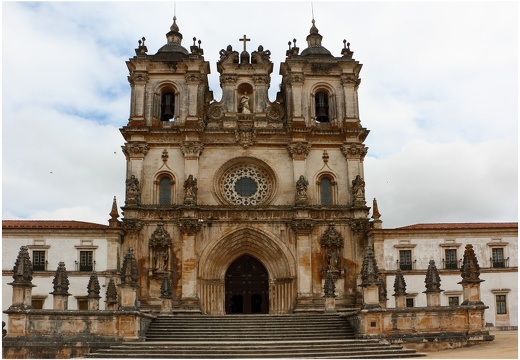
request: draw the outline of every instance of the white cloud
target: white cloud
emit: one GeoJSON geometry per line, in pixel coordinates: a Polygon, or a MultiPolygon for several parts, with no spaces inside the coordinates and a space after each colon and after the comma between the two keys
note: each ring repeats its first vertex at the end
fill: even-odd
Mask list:
{"type": "MultiPolygon", "coordinates": [[[[511,221],[517,219],[517,135],[518,59],[517,4],[512,2],[327,2],[314,2],[314,15],[325,47],[338,57],[345,38],[350,42],[355,58],[363,64],[359,97],[362,124],[372,131],[366,141],[370,149],[365,164],[368,202],[377,196],[385,227],[432,221],[511,221]]],[[[3,218],[73,219],[106,223],[113,196],[117,195],[120,206],[124,203],[125,160],[120,148],[124,141],[118,130],[128,120],[130,91],[125,61],[134,55],[138,39],[145,35],[149,54],[154,54],[166,41],[165,35],[171,25],[174,5],[168,2],[5,2],[3,6],[3,218]]],[[[229,44],[240,51],[242,43],[237,40],[245,34],[251,39],[247,49],[256,49],[260,44],[271,51],[274,65],[270,94],[273,101],[280,82],[279,65],[284,59],[287,43],[294,38],[302,51],[306,46],[305,39],[311,26],[311,4],[303,2],[191,2],[177,2],[177,22],[184,37],[183,45],[188,49],[194,36],[201,40],[206,59],[211,65],[210,86],[219,100],[219,75],[215,69],[219,51],[229,44]]]]}

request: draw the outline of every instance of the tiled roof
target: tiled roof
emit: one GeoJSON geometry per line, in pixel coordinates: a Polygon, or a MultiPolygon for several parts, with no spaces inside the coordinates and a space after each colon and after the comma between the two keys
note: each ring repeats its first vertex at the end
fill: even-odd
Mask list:
{"type": "Polygon", "coordinates": [[[2,220],[2,228],[5,229],[32,229],[36,228],[43,229],[103,229],[109,226],[95,223],[86,222],[70,220],[2,220]]]}
{"type": "Polygon", "coordinates": [[[457,229],[466,230],[489,229],[518,229],[518,222],[505,222],[503,223],[431,223],[417,224],[396,228],[396,230],[459,230],[457,229]]]}

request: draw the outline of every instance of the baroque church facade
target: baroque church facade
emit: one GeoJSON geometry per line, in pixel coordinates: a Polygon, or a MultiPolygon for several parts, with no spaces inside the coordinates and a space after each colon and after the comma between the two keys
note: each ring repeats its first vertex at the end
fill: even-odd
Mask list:
{"type": "Polygon", "coordinates": [[[242,51],[235,51],[231,45],[221,51],[217,65],[222,93],[221,101],[214,100],[208,85],[209,63],[205,61],[201,47],[194,42],[189,50],[181,45],[182,36],[175,17],[164,46],[151,56],[142,40],[135,56],[127,61],[131,91],[131,109],[128,124],[121,129],[125,142],[123,150],[127,160],[126,200],[123,208],[124,252],[132,248],[137,260],[140,284],[138,297],[143,307],[159,305],[162,279],[165,273],[171,277],[173,296],[173,311],[209,314],[248,313],[268,313],[279,314],[320,310],[324,308],[323,289],[326,273],[330,272],[335,280],[338,308],[350,308],[362,304],[358,280],[370,221],[364,193],[363,160],[368,148],[363,143],[369,132],[360,123],[357,92],[361,67],[346,42],[337,57],[321,45],[322,38],[313,20],[305,49],[301,50],[292,43],[280,68],[283,82],[274,102],[267,97],[273,65],[269,51],[261,46],[249,53],[245,34],[242,51]]]}
{"type": "MultiPolygon", "coordinates": [[[[437,331],[427,322],[440,316],[422,311],[439,307],[450,325],[465,327],[452,320],[455,312],[464,312],[469,298],[481,307],[476,328],[518,329],[518,223],[420,224],[384,230],[375,199],[369,208],[365,199],[364,158],[368,150],[364,143],[369,132],[360,122],[357,92],[362,64],[355,60],[346,40],[336,57],[322,45],[322,38],[313,20],[304,50],[291,43],[279,71],[283,81],[274,102],[267,97],[273,69],[269,51],[261,46],[251,52],[244,34],[239,52],[230,45],[221,50],[217,65],[222,91],[221,100],[215,100],[207,82],[210,67],[196,38],[188,49],[182,45],[182,35],[174,17],[165,45],[150,55],[143,39],[127,63],[131,93],[129,122],[120,129],[124,139],[123,151],[126,157],[126,193],[120,221],[115,198],[108,225],[69,221],[4,220],[2,239],[4,320],[8,321],[8,336],[23,338],[36,328],[20,324],[38,323],[36,309],[46,316],[57,309],[55,297],[74,297],[76,301],[65,300],[61,310],[98,310],[106,316],[124,316],[127,306],[150,317],[166,309],[168,313],[219,314],[293,314],[318,313],[328,310],[350,313],[378,305],[388,316],[394,306],[396,317],[423,316],[422,331],[437,331]],[[479,262],[478,292],[461,283],[461,273],[469,246],[479,262]],[[70,288],[60,295],[53,286],[56,267],[69,274],[70,288]],[[16,281],[21,248],[27,256],[29,283],[16,281]],[[425,278],[436,265],[443,282],[424,292],[425,278]],[[130,253],[136,264],[130,269],[133,286],[127,287],[125,260],[130,253]],[[380,267],[363,265],[368,251],[380,267]],[[363,267],[372,269],[370,285],[362,275],[363,267]],[[90,289],[94,274],[99,284],[97,292],[90,289]],[[102,287],[107,298],[99,304],[102,287]],[[22,315],[33,319],[20,321],[22,315]]],[[[370,318],[361,334],[369,334],[375,323],[382,334],[390,331],[381,319],[370,318]]],[[[46,319],[40,329],[50,328],[46,319]]]]}

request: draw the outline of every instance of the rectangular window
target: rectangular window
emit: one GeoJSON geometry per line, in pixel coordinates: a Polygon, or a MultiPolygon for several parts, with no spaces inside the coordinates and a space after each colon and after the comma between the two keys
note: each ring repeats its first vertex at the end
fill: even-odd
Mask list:
{"type": "Polygon", "coordinates": [[[504,256],[504,249],[502,248],[492,248],[492,267],[495,268],[503,268],[505,267],[504,256]]]}
{"type": "Polygon", "coordinates": [[[507,314],[506,299],[506,295],[496,295],[496,313],[499,314],[507,314]]]}
{"type": "Polygon", "coordinates": [[[84,298],[78,298],[77,301],[78,310],[88,310],[88,299],[84,298]]]}
{"type": "Polygon", "coordinates": [[[412,251],[410,250],[400,250],[399,253],[399,266],[401,270],[412,270],[412,251]]]}
{"type": "Polygon", "coordinates": [[[32,299],[31,302],[32,307],[35,309],[43,309],[44,301],[44,299],[32,299]]]}
{"type": "Polygon", "coordinates": [[[451,306],[459,306],[459,297],[457,296],[451,296],[449,297],[448,298],[448,305],[451,306]]]}
{"type": "Polygon", "coordinates": [[[457,253],[457,249],[445,249],[445,269],[458,269],[457,253]]]}
{"type": "Polygon", "coordinates": [[[32,252],[33,258],[33,270],[36,271],[45,271],[45,251],[34,251],[32,252]]]}
{"type": "Polygon", "coordinates": [[[412,298],[406,298],[406,307],[414,307],[414,299],[412,298]]]}
{"type": "Polygon", "coordinates": [[[93,271],[93,251],[80,251],[80,267],[79,271],[93,271]]]}

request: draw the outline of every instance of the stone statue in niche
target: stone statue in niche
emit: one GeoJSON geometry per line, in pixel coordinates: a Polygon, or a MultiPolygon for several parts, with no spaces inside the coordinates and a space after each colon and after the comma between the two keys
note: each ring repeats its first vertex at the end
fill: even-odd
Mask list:
{"type": "Polygon", "coordinates": [[[185,196],[184,197],[184,205],[195,205],[197,201],[197,190],[198,192],[197,183],[197,179],[192,176],[194,175],[189,175],[187,179],[185,180],[184,185],[185,196]]]}
{"type": "Polygon", "coordinates": [[[298,205],[302,205],[306,204],[307,200],[307,190],[309,183],[307,179],[302,175],[301,175],[296,183],[296,204],[298,205]]]}
{"type": "Polygon", "coordinates": [[[163,272],[167,270],[168,261],[169,257],[168,254],[167,249],[161,248],[157,249],[154,255],[154,262],[153,264],[154,272],[163,272]]]}
{"type": "Polygon", "coordinates": [[[342,266],[341,255],[344,244],[344,240],[342,235],[335,229],[334,224],[330,224],[328,228],[323,235],[320,240],[321,246],[324,249],[325,255],[326,268],[321,268],[321,275],[324,276],[329,271],[333,274],[334,279],[341,278],[345,277],[346,273],[346,268],[342,266]]]}
{"type": "Polygon", "coordinates": [[[126,180],[126,204],[130,205],[133,204],[139,204],[140,200],[140,189],[139,182],[135,175],[131,175],[131,177],[130,178],[126,180]]]}
{"type": "Polygon", "coordinates": [[[244,95],[241,96],[238,108],[239,112],[243,114],[251,114],[250,106],[249,101],[249,97],[247,94],[247,92],[245,92],[244,95]]]}
{"type": "Polygon", "coordinates": [[[170,235],[164,228],[164,224],[159,223],[149,240],[149,258],[150,264],[149,271],[149,275],[158,278],[162,274],[170,270],[169,262],[171,255],[172,240],[170,235]]]}
{"type": "Polygon", "coordinates": [[[365,183],[363,179],[362,179],[360,175],[357,175],[355,179],[352,182],[352,187],[353,201],[354,205],[360,205],[362,206],[366,204],[365,197],[365,183]]]}

